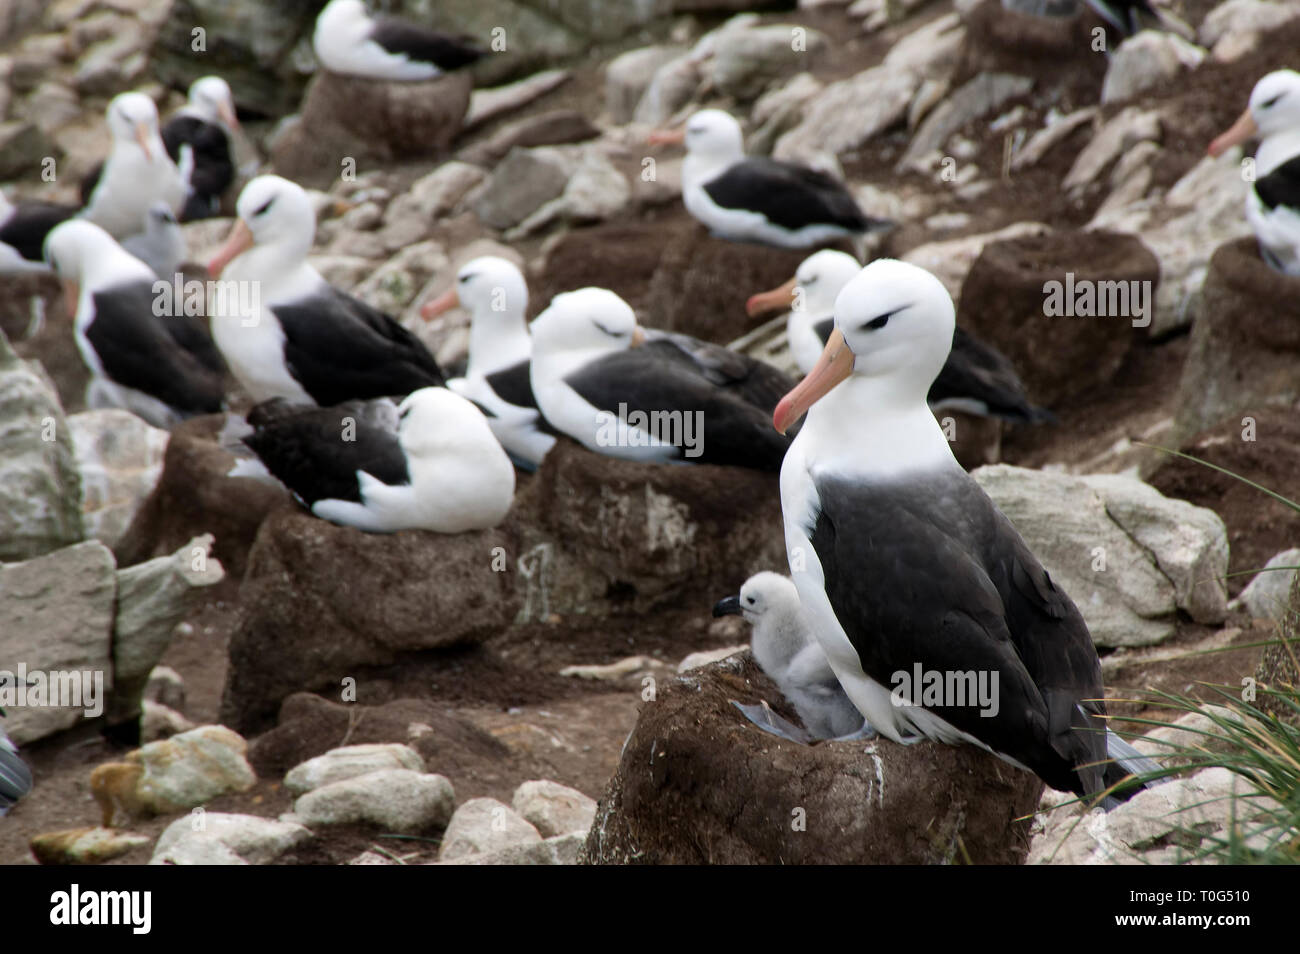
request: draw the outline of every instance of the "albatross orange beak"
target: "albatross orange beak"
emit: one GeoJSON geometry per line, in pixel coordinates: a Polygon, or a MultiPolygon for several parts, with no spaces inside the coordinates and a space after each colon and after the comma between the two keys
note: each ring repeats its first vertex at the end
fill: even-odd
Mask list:
{"type": "Polygon", "coordinates": [[[792,306],[795,298],[796,278],[792,277],[785,283],[769,291],[759,293],[752,296],[746,301],[746,311],[749,317],[753,318],[770,311],[787,310],[792,306]]]}
{"type": "Polygon", "coordinates": [[[670,130],[657,130],[649,134],[647,141],[649,145],[681,145],[685,139],[685,128],[670,130]]]}
{"type": "Polygon", "coordinates": [[[1254,137],[1258,132],[1258,126],[1248,108],[1236,121],[1231,127],[1211,142],[1208,148],[1209,155],[1216,158],[1233,146],[1240,144],[1254,137]]]}
{"type": "Polygon", "coordinates": [[[642,346],[646,340],[646,336],[643,329],[638,324],[635,328],[631,338],[629,347],[634,348],[642,346]]]}
{"type": "Polygon", "coordinates": [[[836,328],[832,333],[822,354],[810,373],[778,403],[773,416],[773,425],[781,435],[814,404],[852,374],[855,356],[848,347],[840,330],[836,328]]]}
{"type": "Polygon", "coordinates": [[[253,233],[242,219],[237,219],[230,233],[225,242],[208,263],[208,272],[213,279],[219,278],[222,272],[229,263],[255,244],[253,233]]]}
{"type": "Polygon", "coordinates": [[[440,296],[425,303],[420,310],[421,317],[426,321],[430,321],[460,304],[456,286],[452,287],[440,296]]]}
{"type": "Polygon", "coordinates": [[[218,107],[218,113],[219,117],[231,131],[239,130],[239,122],[234,107],[230,104],[222,102],[218,107]]]}
{"type": "Polygon", "coordinates": [[[151,162],[155,159],[150,143],[149,128],[146,123],[137,123],[135,127],[135,139],[144,153],[147,160],[151,162]]]}

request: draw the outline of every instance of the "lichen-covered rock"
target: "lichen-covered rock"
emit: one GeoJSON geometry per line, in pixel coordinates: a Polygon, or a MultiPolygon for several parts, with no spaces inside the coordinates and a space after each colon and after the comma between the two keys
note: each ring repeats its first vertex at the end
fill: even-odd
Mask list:
{"type": "Polygon", "coordinates": [[[118,409],[96,409],[69,416],[68,421],[81,478],[83,497],[83,516],[86,534],[112,547],[127,529],[143,502],[153,490],[161,474],[164,455],[169,437],[168,432],[154,427],[130,412],[118,409]]]}
{"type": "Polygon", "coordinates": [[[270,864],[287,851],[313,838],[311,831],[302,825],[250,815],[209,812],[197,812],[170,823],[158,839],[150,865],[270,864]]]}
{"type": "Polygon", "coordinates": [[[456,803],[451,781],[442,776],[404,768],[380,770],[324,784],[300,796],[294,805],[293,815],[309,827],[345,824],[369,824],[400,833],[418,833],[446,826],[456,803]]]}
{"type": "Polygon", "coordinates": [[[294,767],[285,777],[285,788],[297,796],[332,783],[376,771],[391,769],[404,769],[422,773],[425,768],[423,760],[410,746],[394,743],[343,746],[308,760],[294,767]]]}
{"type": "Polygon", "coordinates": [[[135,848],[150,843],[148,837],[129,832],[100,827],[93,827],[42,833],[33,837],[29,845],[33,855],[43,865],[78,865],[99,864],[125,854],[135,848]]]}

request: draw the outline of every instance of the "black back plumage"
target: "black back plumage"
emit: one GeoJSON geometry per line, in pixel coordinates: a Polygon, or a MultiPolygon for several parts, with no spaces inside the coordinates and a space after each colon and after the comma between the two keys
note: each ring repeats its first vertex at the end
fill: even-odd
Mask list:
{"type": "Polygon", "coordinates": [[[499,398],[507,403],[519,407],[537,409],[536,398],[531,385],[530,361],[526,359],[485,376],[486,381],[499,398]]]}
{"type": "Polygon", "coordinates": [[[483,50],[467,38],[440,33],[400,19],[384,16],[374,18],[370,37],[391,54],[405,55],[412,60],[431,63],[445,71],[453,70],[473,63],[483,55],[483,50]]]}
{"type": "Polygon", "coordinates": [[[745,209],[761,213],[773,224],[793,231],[812,225],[834,225],[856,234],[887,223],[867,218],[842,183],[821,171],[764,157],[750,157],[734,164],[703,186],[704,190],[718,206],[729,209],[745,209]]]}
{"type": "Polygon", "coordinates": [[[194,164],[190,179],[191,193],[181,213],[181,222],[219,215],[221,197],[234,181],[235,171],[229,135],[221,125],[195,116],[180,114],[170,119],[161,129],[161,135],[167,152],[175,162],[180,163],[182,146],[190,146],[194,164]]]}
{"type": "Polygon", "coordinates": [[[137,279],[92,294],[94,316],[85,333],[109,380],[157,398],[183,416],[220,411],[224,395],[223,365],[207,333],[189,317],[160,317],[154,313],[156,294],[152,282],[137,279]]]}
{"type": "Polygon", "coordinates": [[[1300,155],[1296,155],[1255,182],[1255,191],[1265,207],[1271,210],[1281,206],[1295,210],[1300,214],[1300,155]]]}
{"type": "Polygon", "coordinates": [[[1057,587],[1007,519],[968,475],[955,471],[902,484],[866,486],[838,477],[817,479],[821,508],[814,527],[806,528],[826,576],[825,589],[836,616],[859,655],[864,672],[881,685],[892,689],[896,672],[912,673],[917,662],[929,672],[997,672],[999,710],[995,717],[982,717],[978,705],[926,707],[959,729],[1032,770],[1054,788],[1088,795],[1103,789],[1106,753],[1103,692],[1100,664],[1084,620],[1069,596],[1057,587]]]}
{"type": "Polygon", "coordinates": [[[10,215],[0,225],[0,242],[12,247],[27,261],[37,262],[43,261],[43,244],[49,232],[58,225],[74,216],[79,210],[75,207],[38,200],[24,200],[13,205],[10,215]]]}
{"type": "Polygon", "coordinates": [[[362,502],[356,472],[363,471],[390,485],[407,484],[410,480],[406,459],[398,440],[396,407],[388,400],[347,402],[333,407],[306,407],[278,398],[257,405],[245,416],[254,433],[243,438],[243,443],[257,455],[269,471],[309,507],[322,498],[362,502]]]}
{"type": "Polygon", "coordinates": [[[319,406],[329,406],[352,400],[406,395],[423,387],[444,385],[441,370],[425,346],[392,317],[328,285],[305,299],[271,306],[284,332],[284,358],[289,371],[319,406]]]}
{"type": "Polygon", "coordinates": [[[793,381],[759,360],[683,336],[658,334],[639,348],[616,351],[586,365],[566,377],[565,382],[594,407],[617,416],[622,404],[628,412],[639,411],[651,416],[668,410],[700,415],[703,427],[700,456],[688,458],[679,450],[679,457],[692,462],[741,466],[770,471],[779,470],[790,439],[774,431],[771,421],[776,402],[793,386],[793,381]]]}

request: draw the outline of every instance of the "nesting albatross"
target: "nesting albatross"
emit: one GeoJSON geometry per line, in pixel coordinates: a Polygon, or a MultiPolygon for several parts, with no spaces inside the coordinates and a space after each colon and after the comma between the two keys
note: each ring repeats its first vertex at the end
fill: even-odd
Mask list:
{"type": "Polygon", "coordinates": [[[318,16],[313,37],[313,45],[317,58],[325,68],[335,73],[389,81],[418,81],[432,79],[446,72],[471,64],[482,56],[483,51],[466,38],[443,34],[404,20],[385,16],[370,16],[362,0],[331,0],[318,16]]]}
{"type": "Polygon", "coordinates": [[[957,464],[943,432],[926,404],[926,394],[946,361],[954,327],[954,305],[940,281],[924,269],[893,260],[877,260],[846,285],[835,302],[835,330],[815,368],[778,406],[772,423],[782,433],[807,410],[809,417],[788,451],[781,473],[781,496],[790,569],[810,628],[849,697],[874,728],[896,743],[930,740],[974,743],[1063,790],[1093,796],[1128,774],[1123,764],[1106,759],[1136,754],[1106,729],[1100,664],[1085,622],[1068,595],[1058,588],[1013,527],[972,478],[957,464]],[[954,692],[966,672],[993,683],[990,706],[954,692]],[[937,699],[921,690],[934,673],[946,689],[937,699]],[[919,670],[924,678],[911,687],[906,678],[919,670]]]}
{"type": "Polygon", "coordinates": [[[392,317],[329,285],[306,260],[315,234],[315,214],[305,190],[284,178],[268,175],[253,179],[244,187],[237,204],[238,218],[227,240],[209,263],[209,273],[228,282],[229,293],[216,295],[211,313],[212,335],[231,370],[256,403],[280,396],[299,404],[335,405],[348,400],[407,395],[420,388],[443,385],[442,371],[422,343],[392,317]]]}
{"type": "Polygon", "coordinates": [[[777,470],[789,441],[769,428],[770,413],[790,379],[773,368],[745,355],[682,335],[642,330],[631,307],[613,292],[596,287],[559,294],[532,325],[531,385],[540,411],[551,425],[599,454],[649,462],[712,463],[777,470]]]}

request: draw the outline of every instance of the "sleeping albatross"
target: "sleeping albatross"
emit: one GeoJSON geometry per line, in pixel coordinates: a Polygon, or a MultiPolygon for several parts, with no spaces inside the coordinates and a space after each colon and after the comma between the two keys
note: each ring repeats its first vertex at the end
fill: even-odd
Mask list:
{"type": "Polygon", "coordinates": [[[421,316],[429,321],[457,305],[469,311],[471,319],[468,365],[463,377],[448,380],[447,387],[490,412],[489,427],[509,455],[522,469],[534,472],[555,442],[555,434],[539,413],[530,380],[531,343],[525,316],[529,295],[523,274],[512,262],[496,256],[481,256],[461,266],[452,289],[421,307],[421,316]]]}
{"type": "Polygon", "coordinates": [[[551,425],[595,452],[631,460],[659,462],[714,463],[777,471],[789,441],[767,426],[771,410],[791,381],[775,369],[743,354],[682,335],[642,330],[631,307],[610,290],[586,288],[558,295],[532,325],[531,386],[543,416],[551,425]]]}
{"type": "Polygon", "coordinates": [[[869,265],[842,290],[835,303],[835,330],[814,370],[779,403],[772,423],[782,433],[807,410],[808,418],[786,455],[780,481],[788,560],[809,626],[848,695],[874,728],[893,741],[973,742],[1064,791],[1094,796],[1129,773],[1106,756],[1134,753],[1106,730],[1100,663],[1085,623],[1069,596],[1059,589],[1003,514],[955,460],[944,434],[926,404],[926,394],[947,358],[955,322],[952,301],[938,278],[915,266],[884,258],[869,265]],[[976,701],[970,677],[992,684],[991,705],[976,701]],[[936,677],[943,692],[931,693],[936,677]]]}
{"type": "Polygon", "coordinates": [[[806,733],[790,732],[795,728],[754,712],[758,707],[738,706],[748,717],[777,734],[799,742],[844,737],[864,730],[863,718],[843,690],[816,640],[812,638],[801,612],[797,590],[790,579],[773,572],[761,572],[749,578],[742,586],[739,595],[725,598],[714,606],[712,616],[739,615],[752,625],[751,651],[760,668],[772,679],[795,709],[806,729],[806,733]]]}
{"type": "Polygon", "coordinates": [[[719,109],[705,109],[690,116],[683,131],[654,133],[651,143],[684,143],[687,151],[682,168],[682,195],[687,210],[716,236],[733,241],[750,241],[791,248],[805,247],[891,228],[894,223],[866,217],[844,185],[822,172],[787,162],[745,155],[740,124],[729,114],[719,109]]]}
{"type": "Polygon", "coordinates": [[[155,425],[166,429],[184,417],[220,411],[223,399],[223,370],[220,358],[203,328],[188,316],[172,314],[171,286],[158,282],[151,268],[122,249],[104,230],[90,222],[73,219],[53,228],[46,241],[46,259],[64,284],[68,310],[74,317],[74,334],[78,349],[91,372],[86,401],[89,407],[122,407],[155,425]]]}
{"type": "Polygon", "coordinates": [[[431,79],[445,72],[471,64],[482,56],[483,51],[466,38],[443,34],[397,18],[369,15],[362,0],[331,0],[318,16],[312,42],[317,59],[330,72],[387,81],[418,81],[431,79]]]}
{"type": "Polygon", "coordinates": [[[85,205],[81,215],[118,239],[139,233],[150,206],[157,200],[163,200],[173,213],[179,213],[188,195],[189,168],[182,170],[168,154],[160,134],[157,107],[144,93],[128,92],[114,97],[107,106],[106,117],[113,139],[112,149],[97,177],[90,177],[83,184],[82,199],[85,205]]]}
{"type": "Polygon", "coordinates": [[[232,372],[256,403],[280,396],[297,403],[327,406],[350,400],[405,395],[424,387],[443,385],[442,372],[423,344],[392,317],[332,287],[305,261],[315,235],[315,213],[304,189],[281,177],[266,175],[251,180],[237,201],[238,218],[225,243],[208,265],[211,276],[224,278],[211,306],[212,335],[232,372]]]}
{"type": "Polygon", "coordinates": [[[1255,158],[1255,178],[1246,200],[1246,217],[1258,239],[1262,255],[1271,266],[1289,275],[1300,275],[1300,74],[1293,70],[1279,70],[1266,75],[1257,82],[1251,94],[1248,107],[1235,124],[1211,143],[1209,153],[1216,158],[1232,146],[1257,137],[1260,141],[1255,158]]]}
{"type": "Polygon", "coordinates": [[[242,440],[315,516],[373,533],[423,528],[447,534],[492,527],[503,519],[511,504],[515,485],[514,468],[492,434],[482,413],[470,402],[441,387],[417,389],[396,406],[389,399],[347,403],[331,408],[304,408],[279,399],[253,407],[246,418],[254,431],[242,440]]]}
{"type": "MultiPolygon", "coordinates": [[[[1052,413],[1029,402],[1024,386],[1009,359],[959,326],[955,327],[952,348],[942,370],[931,387],[927,399],[936,414],[951,410],[1016,422],[1037,423],[1052,419],[1052,413]]],[[[801,263],[794,277],[774,290],[751,296],[745,307],[752,317],[777,308],[790,308],[787,329],[790,351],[802,374],[810,373],[833,329],[833,307],[840,290],[862,270],[856,259],[843,252],[827,249],[816,252],[801,263]]]]}

